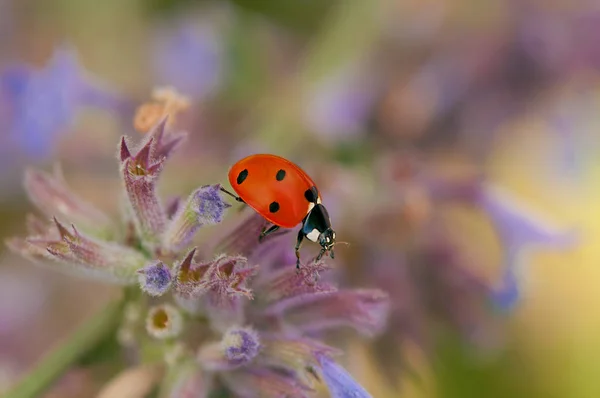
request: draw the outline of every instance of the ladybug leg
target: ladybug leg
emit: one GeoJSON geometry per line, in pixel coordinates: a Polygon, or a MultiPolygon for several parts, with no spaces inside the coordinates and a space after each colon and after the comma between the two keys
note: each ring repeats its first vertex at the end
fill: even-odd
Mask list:
{"type": "Polygon", "coordinates": [[[263,228],[260,235],[259,236],[259,242],[263,242],[261,241],[267,236],[277,231],[280,227],[276,225],[273,225],[267,229],[263,228]]]}
{"type": "Polygon", "coordinates": [[[301,269],[300,268],[300,255],[299,250],[301,246],[304,236],[304,234],[302,229],[301,228],[298,232],[296,245],[295,248],[295,254],[297,259],[296,266],[297,270],[301,269]]]}
{"type": "Polygon", "coordinates": [[[319,261],[321,259],[324,254],[326,250],[322,248],[316,258],[316,261],[319,261]]]}
{"type": "Polygon", "coordinates": [[[235,199],[237,201],[242,203],[246,203],[245,202],[243,199],[236,195],[230,192],[224,188],[222,187],[220,187],[220,190],[225,193],[229,195],[235,199]]]}

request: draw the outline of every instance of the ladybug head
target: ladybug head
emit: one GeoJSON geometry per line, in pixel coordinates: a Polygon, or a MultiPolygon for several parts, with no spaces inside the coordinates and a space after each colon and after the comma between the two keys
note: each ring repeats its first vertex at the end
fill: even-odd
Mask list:
{"type": "Polygon", "coordinates": [[[336,236],[335,231],[330,227],[320,233],[318,240],[321,247],[321,251],[317,257],[317,260],[320,260],[323,255],[328,252],[331,258],[334,259],[334,253],[333,248],[335,244],[335,240],[336,236]]]}

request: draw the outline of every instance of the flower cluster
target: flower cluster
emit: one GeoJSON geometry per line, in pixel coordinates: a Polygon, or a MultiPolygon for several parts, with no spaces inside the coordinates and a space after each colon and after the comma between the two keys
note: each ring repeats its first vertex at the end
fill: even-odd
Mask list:
{"type": "Polygon", "coordinates": [[[407,365],[399,362],[404,358],[403,351],[413,345],[431,354],[439,340],[438,334],[449,333],[467,343],[467,347],[489,352],[497,349],[502,342],[502,320],[527,294],[527,263],[532,254],[538,251],[566,250],[578,243],[578,234],[575,230],[554,225],[507,192],[482,178],[477,171],[463,164],[455,165],[453,170],[446,163],[443,171],[417,161],[417,157],[395,152],[383,160],[380,175],[388,192],[378,192],[381,196],[390,198],[359,220],[365,228],[374,232],[362,238],[363,256],[358,261],[369,259],[369,271],[358,268],[355,278],[363,283],[367,282],[386,290],[391,296],[391,312],[386,332],[375,341],[373,348],[382,370],[395,385],[399,369],[407,365]],[[468,209],[488,223],[499,242],[501,251],[498,259],[477,257],[470,243],[473,238],[457,228],[456,218],[448,217],[445,211],[453,205],[468,209]],[[498,267],[498,277],[486,277],[484,267],[498,267]]]}
{"type": "Polygon", "coordinates": [[[259,244],[257,237],[265,221],[254,213],[224,233],[195,245],[194,237],[201,228],[221,223],[230,205],[224,201],[218,184],[201,186],[184,199],[163,203],[156,190],[165,162],[186,138],[185,134],[171,131],[164,117],[144,137],[139,146],[133,146],[125,136],[120,140],[118,156],[123,187],[123,218],[115,221],[71,191],[60,173],[28,172],[25,179],[26,192],[45,218],[30,216],[27,223],[29,234],[26,238],[12,238],[7,243],[10,249],[32,260],[65,271],[133,288],[139,286],[144,294],[129,294],[118,335],[119,342],[146,361],[163,360],[169,369],[160,390],[167,397],[182,397],[192,390],[195,397],[205,397],[217,390],[245,397],[313,397],[324,384],[334,397],[366,397],[370,395],[333,359],[342,352],[323,342],[324,332],[347,327],[368,336],[382,332],[386,325],[389,303],[388,294],[376,289],[339,289],[325,274],[329,266],[322,261],[308,263],[298,273],[295,269],[291,243],[287,234],[277,235],[259,244]]]}

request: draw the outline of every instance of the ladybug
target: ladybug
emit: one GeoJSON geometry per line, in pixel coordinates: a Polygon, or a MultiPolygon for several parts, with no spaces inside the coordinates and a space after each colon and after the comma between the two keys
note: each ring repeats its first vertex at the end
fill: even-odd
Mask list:
{"type": "Polygon", "coordinates": [[[320,260],[324,254],[329,253],[330,257],[334,259],[335,232],[332,228],[328,212],[323,204],[318,190],[312,179],[298,166],[285,158],[270,154],[255,154],[241,159],[231,167],[228,174],[229,182],[239,197],[221,187],[222,191],[233,197],[238,201],[247,204],[273,225],[263,228],[258,238],[260,242],[267,236],[282,228],[293,228],[302,222],[302,226],[298,232],[295,250],[297,260],[296,267],[300,269],[300,257],[299,250],[304,238],[319,244],[321,248],[316,260],[320,260]]]}

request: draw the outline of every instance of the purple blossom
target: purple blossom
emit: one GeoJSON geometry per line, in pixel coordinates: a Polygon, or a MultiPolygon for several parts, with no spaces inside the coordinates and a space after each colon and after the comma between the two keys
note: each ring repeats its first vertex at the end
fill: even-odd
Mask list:
{"type": "Polygon", "coordinates": [[[507,309],[512,308],[521,295],[520,291],[521,278],[516,277],[524,271],[522,267],[533,251],[543,249],[555,249],[564,250],[573,247],[578,241],[578,232],[571,229],[559,228],[552,225],[535,211],[529,208],[498,187],[487,185],[482,191],[480,198],[480,204],[486,212],[495,226],[503,245],[504,255],[504,273],[501,285],[495,293],[494,297],[501,308],[507,309]]]}
{"type": "Polygon", "coordinates": [[[119,155],[121,164],[121,171],[126,193],[128,197],[129,213],[132,217],[132,221],[141,240],[148,250],[158,250],[162,244],[161,240],[167,225],[167,215],[164,207],[156,193],[156,182],[162,170],[163,163],[169,155],[180,143],[185,136],[184,134],[173,134],[165,135],[166,117],[149,132],[145,141],[140,148],[132,154],[124,137],[121,138],[119,155]]]}
{"type": "Polygon", "coordinates": [[[257,332],[251,328],[245,327],[233,327],[224,332],[221,342],[205,344],[199,351],[198,359],[204,368],[214,371],[232,370],[248,364],[258,355],[261,348],[260,340],[257,332]]]}
{"type": "Polygon", "coordinates": [[[44,68],[36,70],[24,65],[16,65],[8,67],[0,73],[0,101],[2,128],[7,135],[3,140],[2,148],[9,152],[15,148],[34,158],[44,158],[53,151],[57,136],[66,133],[71,126],[78,110],[82,106],[98,106],[113,109],[121,107],[124,102],[95,78],[84,71],[78,62],[73,49],[65,45],[57,49],[44,68]]]}
{"type": "Polygon", "coordinates": [[[139,275],[139,281],[141,289],[148,294],[152,296],[160,296],[167,292],[171,285],[172,277],[170,269],[162,262],[159,262],[149,265],[138,271],[139,275]]]}
{"type": "Polygon", "coordinates": [[[355,67],[345,69],[334,75],[327,78],[316,87],[308,102],[307,108],[305,112],[308,126],[317,133],[317,137],[331,141],[346,140],[357,136],[362,133],[375,98],[375,90],[372,83],[373,78],[367,78],[367,74],[355,67]]]}
{"type": "Polygon", "coordinates": [[[230,362],[239,363],[246,363],[257,355],[259,350],[260,345],[257,333],[255,331],[245,328],[247,329],[231,329],[225,332],[222,342],[225,356],[230,362]]]}
{"type": "Polygon", "coordinates": [[[342,367],[330,358],[324,355],[319,356],[319,361],[322,370],[322,374],[330,392],[332,398],[370,398],[371,396],[360,384],[356,382],[352,376],[342,367]]]}
{"type": "Polygon", "coordinates": [[[159,29],[156,34],[154,42],[153,66],[158,79],[158,83],[172,86],[194,99],[202,99],[211,94],[219,85],[223,72],[222,40],[217,28],[213,23],[193,20],[187,20],[175,21],[173,25],[159,29]]]}
{"type": "Polygon", "coordinates": [[[231,205],[225,202],[220,192],[220,184],[204,186],[192,193],[188,199],[186,204],[180,207],[178,211],[174,214],[170,222],[164,235],[164,246],[171,250],[178,250],[187,246],[190,242],[194,234],[204,225],[213,225],[222,221],[226,211],[231,205]]]}
{"type": "Polygon", "coordinates": [[[28,192],[43,213],[54,217],[51,225],[33,216],[27,222],[29,237],[8,240],[9,249],[43,264],[49,261],[59,269],[124,285],[139,285],[145,295],[127,295],[127,306],[117,334],[121,344],[133,351],[163,352],[169,372],[161,386],[167,396],[177,397],[192,391],[198,396],[207,396],[218,379],[223,389],[242,397],[271,396],[312,397],[320,380],[318,373],[325,374],[331,388],[338,389],[332,366],[321,358],[336,355],[339,351],[322,341],[325,332],[348,326],[370,336],[383,332],[390,306],[389,295],[377,289],[339,289],[325,274],[329,268],[324,262],[308,263],[297,273],[290,255],[292,246],[285,243],[290,236],[284,234],[259,242],[257,236],[265,221],[256,215],[241,220],[237,226],[224,235],[218,235],[190,250],[185,248],[200,225],[219,224],[229,206],[223,201],[218,184],[202,186],[192,193],[187,202],[174,206],[164,206],[156,188],[164,163],[186,136],[171,132],[163,119],[138,145],[132,145],[123,137],[120,142],[118,158],[126,203],[123,222],[101,225],[109,231],[99,232],[101,213],[74,195],[58,177],[30,171],[27,180],[28,192]],[[89,226],[87,231],[79,231],[74,225],[66,226],[72,217],[89,226]]]}

